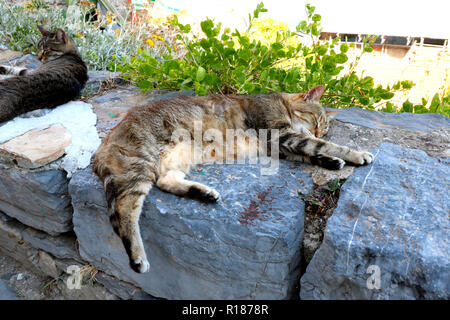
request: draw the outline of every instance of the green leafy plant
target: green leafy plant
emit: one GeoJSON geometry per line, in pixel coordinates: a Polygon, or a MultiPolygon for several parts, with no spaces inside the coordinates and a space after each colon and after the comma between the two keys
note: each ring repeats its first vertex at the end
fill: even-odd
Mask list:
{"type": "Polygon", "coordinates": [[[413,104],[408,100],[403,103],[401,107],[397,106],[390,102],[387,102],[385,106],[381,111],[388,112],[396,112],[431,113],[440,113],[450,117],[450,95],[442,96],[436,93],[430,101],[424,98],[423,97],[421,103],[417,104],[413,104]]]}
{"type": "Polygon", "coordinates": [[[31,8],[32,7],[33,7],[37,9],[49,9],[49,5],[46,1],[42,0],[31,0],[27,3],[27,7],[31,8]]]}
{"type": "Polygon", "coordinates": [[[59,7],[53,8],[43,5],[37,5],[39,1],[45,4],[45,1],[36,0],[34,5],[10,5],[2,1],[0,3],[0,45],[22,52],[36,54],[36,44],[40,37],[36,24],[42,24],[53,30],[59,27],[64,29],[75,41],[82,57],[90,69],[115,71],[116,63],[124,57],[134,54],[139,48],[147,47],[150,55],[158,58],[160,51],[165,52],[166,48],[153,48],[146,45],[145,41],[152,36],[152,32],[139,24],[125,22],[121,25],[118,16],[110,13],[104,14],[97,12],[95,6],[87,1],[71,0],[71,6],[67,9],[59,7]],[[98,20],[92,21],[86,15],[96,12],[98,20]]]}
{"type": "Polygon", "coordinates": [[[330,182],[326,185],[322,187],[324,189],[328,191],[333,194],[341,188],[340,180],[336,178],[337,179],[330,180],[330,182]]]}
{"type": "MultiPolygon", "coordinates": [[[[171,22],[181,31],[177,36],[186,53],[183,58],[174,58],[171,54],[176,47],[168,47],[169,54],[164,55],[162,60],[157,60],[146,51],[139,51],[138,55],[125,59],[119,69],[127,78],[133,80],[143,91],[155,88],[170,90],[194,90],[198,96],[214,93],[237,93],[241,94],[264,93],[276,91],[291,92],[303,92],[316,85],[325,84],[327,89],[322,102],[331,107],[348,107],[355,106],[372,109],[383,100],[388,100],[393,97],[395,88],[375,86],[372,77],[358,77],[354,71],[362,54],[372,51],[371,45],[375,39],[374,37],[363,39],[362,52],[349,66],[348,71],[341,75],[348,62],[347,50],[355,44],[341,43],[338,47],[339,37],[329,41],[319,41],[321,16],[315,13],[315,7],[306,4],[307,20],[299,23],[295,32],[285,28],[274,30],[269,40],[258,37],[253,27],[257,25],[260,13],[267,11],[261,2],[249,18],[249,27],[246,33],[241,33],[236,29],[232,34],[229,28],[223,28],[220,23],[216,24],[209,18],[200,23],[203,36],[194,35],[190,38],[191,26],[180,24],[176,18],[171,22]],[[299,36],[309,39],[309,45],[297,40],[299,36]]],[[[399,82],[399,90],[408,89],[399,82]]]]}
{"type": "Polygon", "coordinates": [[[345,180],[341,180],[337,178],[332,180],[331,180],[325,185],[321,186],[315,185],[312,190],[309,194],[305,194],[299,193],[300,196],[306,204],[308,208],[307,209],[321,216],[325,215],[325,211],[332,207],[336,207],[341,187],[345,180]]]}

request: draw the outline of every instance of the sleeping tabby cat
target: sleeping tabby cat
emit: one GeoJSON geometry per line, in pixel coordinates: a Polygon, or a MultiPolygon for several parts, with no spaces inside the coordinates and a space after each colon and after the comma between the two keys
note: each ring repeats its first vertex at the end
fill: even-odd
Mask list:
{"type": "Polygon", "coordinates": [[[36,109],[45,108],[52,108],[70,101],[79,95],[85,84],[88,79],[87,68],[80,56],[73,40],[64,33],[63,29],[57,29],[54,33],[46,30],[43,27],[37,26],[42,35],[37,45],[39,59],[42,63],[36,70],[30,70],[5,66],[0,66],[0,74],[11,74],[15,76],[0,80],[0,123],[11,119],[19,115],[36,109]]]}
{"type": "Polygon", "coordinates": [[[185,176],[193,162],[192,143],[171,139],[176,129],[184,129],[194,137],[194,122],[201,121],[203,133],[212,127],[225,133],[226,129],[279,129],[279,152],[288,159],[306,161],[330,169],[341,169],[346,162],[358,165],[367,164],[373,162],[373,155],[367,152],[361,152],[320,139],[328,130],[330,113],[325,111],[318,101],[325,90],[323,86],[318,86],[303,94],[271,93],[273,94],[215,96],[199,97],[182,96],[169,100],[154,102],[147,106],[132,108],[120,124],[111,130],[97,151],[94,161],[94,170],[104,183],[109,217],[115,231],[121,238],[130,260],[130,267],[137,272],[141,273],[149,271],[149,265],[141,237],[138,222],[144,199],[154,183],[161,189],[178,195],[195,197],[208,201],[217,201],[220,193],[206,185],[185,179],[185,176]]]}

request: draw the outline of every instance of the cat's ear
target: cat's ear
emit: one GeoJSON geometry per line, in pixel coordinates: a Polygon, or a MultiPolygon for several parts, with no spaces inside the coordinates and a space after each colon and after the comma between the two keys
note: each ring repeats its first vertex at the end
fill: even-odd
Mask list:
{"type": "Polygon", "coordinates": [[[304,93],[302,98],[303,98],[304,101],[319,101],[325,90],[325,87],[322,85],[318,86],[317,86],[304,93]]]}
{"type": "Polygon", "coordinates": [[[50,33],[51,32],[45,29],[45,28],[40,25],[37,25],[38,30],[39,30],[43,37],[44,36],[48,36],[50,33]]]}
{"type": "Polygon", "coordinates": [[[58,41],[62,43],[66,43],[67,41],[67,36],[63,30],[61,29],[57,29],[55,33],[55,36],[58,41]]]}
{"type": "Polygon", "coordinates": [[[334,118],[339,112],[337,111],[332,111],[326,110],[327,118],[330,119],[334,118]]]}

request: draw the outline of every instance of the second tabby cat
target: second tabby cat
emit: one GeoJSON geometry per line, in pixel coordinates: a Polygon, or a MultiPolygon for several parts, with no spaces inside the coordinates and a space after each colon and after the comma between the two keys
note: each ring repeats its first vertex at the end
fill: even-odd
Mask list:
{"type": "Polygon", "coordinates": [[[130,260],[130,267],[138,273],[148,272],[150,266],[141,237],[138,223],[145,197],[155,183],[162,190],[182,196],[196,197],[208,201],[219,201],[220,194],[210,186],[184,179],[193,162],[192,143],[172,139],[175,130],[182,129],[194,137],[194,122],[201,122],[203,133],[209,129],[217,129],[225,135],[226,129],[279,129],[279,152],[288,159],[305,161],[330,169],[341,169],[346,162],[358,165],[370,164],[373,160],[373,156],[370,152],[358,151],[320,139],[328,130],[330,114],[320,105],[319,100],[324,91],[324,86],[318,86],[303,94],[274,93],[270,94],[193,97],[184,96],[169,100],[154,102],[147,106],[133,108],[119,124],[109,132],[98,149],[94,161],[94,170],[104,183],[109,217],[115,231],[121,238],[130,260]]]}
{"type": "Polygon", "coordinates": [[[78,96],[88,80],[87,68],[79,54],[74,41],[61,29],[51,32],[38,25],[42,36],[37,45],[39,59],[42,63],[36,70],[30,70],[5,66],[0,66],[0,74],[11,74],[15,76],[0,80],[0,123],[11,119],[21,114],[41,108],[52,108],[70,101],[78,96]]]}

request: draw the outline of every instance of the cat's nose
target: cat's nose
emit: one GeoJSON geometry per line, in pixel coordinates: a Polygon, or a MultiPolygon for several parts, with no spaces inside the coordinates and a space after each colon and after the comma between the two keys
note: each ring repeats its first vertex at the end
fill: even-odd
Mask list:
{"type": "Polygon", "coordinates": [[[37,56],[39,60],[42,60],[43,55],[42,52],[38,52],[38,55],[37,56]]]}

